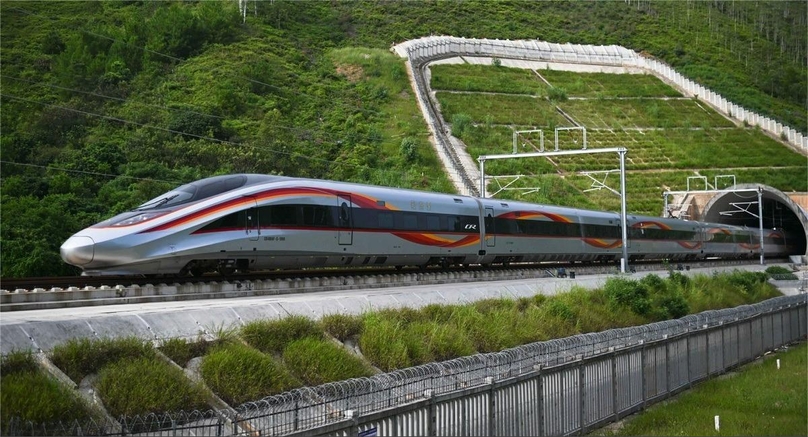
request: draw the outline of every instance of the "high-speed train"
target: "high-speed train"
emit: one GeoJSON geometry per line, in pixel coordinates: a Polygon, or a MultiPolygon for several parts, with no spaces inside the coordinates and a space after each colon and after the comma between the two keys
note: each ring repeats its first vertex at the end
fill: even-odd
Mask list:
{"type": "MultiPolygon", "coordinates": [[[[60,247],[63,261],[82,268],[85,275],[203,274],[267,269],[351,266],[378,266],[481,265],[547,261],[610,261],[622,258],[622,235],[619,214],[587,210],[330,181],[252,174],[238,174],[212,177],[183,185],[154,199],[129,212],[123,213],[76,233],[60,247]]],[[[628,215],[628,258],[682,260],[710,257],[732,258],[753,257],[760,252],[760,230],[692,221],[628,215]]],[[[780,230],[764,230],[764,249],[767,256],[790,254],[789,237],[780,230]]]]}

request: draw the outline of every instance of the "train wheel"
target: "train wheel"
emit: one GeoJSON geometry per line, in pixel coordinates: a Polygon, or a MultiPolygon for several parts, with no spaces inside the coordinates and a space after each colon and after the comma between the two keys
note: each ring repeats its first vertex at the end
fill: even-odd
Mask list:
{"type": "Polygon", "coordinates": [[[200,277],[205,273],[205,269],[200,267],[192,267],[189,271],[192,276],[195,277],[200,277]]]}
{"type": "Polygon", "coordinates": [[[395,268],[397,271],[401,271],[402,270],[404,266],[402,265],[396,265],[395,268]]]}
{"type": "Polygon", "coordinates": [[[447,258],[441,258],[440,263],[441,268],[446,269],[450,266],[450,262],[449,261],[447,258]]]}
{"type": "Polygon", "coordinates": [[[221,266],[217,268],[217,272],[221,275],[223,276],[227,276],[232,275],[235,271],[235,267],[221,266]]]}

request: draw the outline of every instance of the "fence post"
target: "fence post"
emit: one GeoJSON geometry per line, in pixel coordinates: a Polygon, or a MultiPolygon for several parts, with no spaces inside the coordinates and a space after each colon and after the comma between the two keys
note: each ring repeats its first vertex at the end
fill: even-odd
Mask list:
{"type": "Polygon", "coordinates": [[[543,381],[542,366],[540,363],[538,366],[538,401],[539,419],[539,423],[538,436],[540,437],[544,436],[544,414],[543,381]]]}
{"type": "Polygon", "coordinates": [[[581,354],[578,366],[579,370],[579,385],[580,407],[580,411],[579,415],[581,435],[586,434],[585,418],[586,412],[586,405],[585,398],[586,392],[584,384],[585,384],[585,373],[584,358],[581,354]]]}
{"type": "Polygon", "coordinates": [[[665,345],[666,353],[665,368],[666,366],[666,391],[667,393],[666,397],[670,397],[672,393],[671,384],[671,364],[670,343],[672,343],[668,340],[668,336],[666,333],[663,337],[666,341],[665,345]]]}
{"type": "Polygon", "coordinates": [[[436,410],[434,400],[433,391],[432,389],[428,389],[424,391],[424,396],[428,399],[427,408],[427,413],[428,417],[427,422],[427,435],[431,436],[436,435],[435,431],[436,427],[436,410]]]}
{"type": "Polygon", "coordinates": [[[723,370],[718,373],[724,373],[724,370],[727,369],[725,351],[725,329],[726,329],[723,323],[723,321],[720,322],[721,342],[721,361],[722,359],[721,368],[723,370]]]}
{"type": "MultiPolygon", "coordinates": [[[[488,376],[485,380],[486,384],[489,384],[488,401],[488,408],[489,412],[488,423],[488,436],[495,436],[495,404],[494,381],[493,377],[488,376]]],[[[429,435],[435,435],[434,433],[429,435]]]]}
{"type": "Polygon", "coordinates": [[[688,388],[692,388],[692,376],[691,355],[690,340],[692,335],[689,327],[685,338],[686,342],[687,354],[687,362],[686,366],[687,368],[688,388]]]}
{"type": "Polygon", "coordinates": [[[348,433],[351,436],[355,436],[359,434],[358,427],[358,420],[355,416],[355,410],[345,410],[344,413],[344,417],[351,420],[351,424],[348,433]]]}
{"type": "Polygon", "coordinates": [[[611,355],[612,365],[612,381],[614,420],[615,422],[619,420],[619,410],[618,403],[619,399],[618,388],[617,358],[617,352],[613,351],[611,355]]]}
{"type": "MultiPolygon", "coordinates": [[[[709,377],[710,373],[710,359],[709,361],[710,355],[710,331],[705,329],[705,357],[706,365],[705,370],[706,368],[706,377],[709,377]]],[[[704,325],[706,329],[707,325],[704,325]]]]}
{"type": "Polygon", "coordinates": [[[642,345],[641,350],[641,379],[642,401],[642,409],[645,410],[647,397],[646,392],[647,386],[645,365],[646,361],[646,348],[644,340],[640,340],[642,345]]]}

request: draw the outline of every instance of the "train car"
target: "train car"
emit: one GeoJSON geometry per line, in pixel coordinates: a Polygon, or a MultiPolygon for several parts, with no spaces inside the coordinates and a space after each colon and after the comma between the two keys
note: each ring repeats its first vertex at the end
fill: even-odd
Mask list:
{"type": "MultiPolygon", "coordinates": [[[[188,274],[197,276],[213,270],[225,274],[238,270],[348,266],[409,266],[491,264],[552,261],[616,261],[622,256],[622,233],[619,214],[560,207],[329,181],[251,174],[239,174],[213,177],[187,184],[160,196],[127,213],[120,214],[75,234],[60,247],[64,261],[82,268],[86,275],[188,274]]],[[[632,215],[627,218],[629,243],[627,250],[631,259],[695,259],[711,256],[749,256],[761,250],[754,231],[721,225],[632,215]]],[[[766,253],[786,252],[784,234],[767,229],[766,253]]]]}

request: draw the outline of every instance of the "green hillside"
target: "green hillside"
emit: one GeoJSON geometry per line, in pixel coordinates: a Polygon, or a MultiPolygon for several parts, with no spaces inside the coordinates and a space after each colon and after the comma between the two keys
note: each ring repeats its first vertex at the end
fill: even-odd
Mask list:
{"type": "MultiPolygon", "coordinates": [[[[388,52],[391,44],[434,34],[487,38],[531,39],[588,44],[619,44],[666,61],[687,76],[738,103],[806,132],[806,2],[647,2],[526,2],[451,1],[417,2],[301,2],[286,0],[250,2],[244,24],[236,1],[0,2],[0,115],[1,265],[3,277],[59,275],[77,272],[60,261],[57,248],[71,233],[109,216],[132,207],[180,183],[220,173],[252,172],[347,180],[440,191],[453,190],[428,142],[428,131],[413,96],[403,61],[388,52]]],[[[589,140],[612,145],[628,134],[650,151],[640,159],[652,171],[654,159],[674,162],[668,171],[691,171],[681,160],[694,158],[690,152],[677,153],[677,127],[684,141],[710,143],[701,136],[739,135],[744,141],[767,142],[749,130],[727,131],[720,116],[702,117],[692,100],[656,100],[614,103],[605,112],[588,100],[567,99],[568,110],[604,131],[589,140]],[[630,123],[664,127],[666,132],[620,130],[630,123]],[[674,110],[693,114],[691,118],[670,120],[665,115],[674,110]],[[686,128],[706,124],[708,128],[695,132],[686,128]]],[[[519,102],[542,95],[540,88],[529,92],[517,86],[498,104],[509,105],[514,114],[530,110],[528,125],[544,110],[541,103],[525,109],[519,102]]],[[[613,97],[597,85],[575,90],[576,78],[554,78],[569,94],[597,100],[613,97]]],[[[517,118],[490,122],[482,139],[503,136],[505,140],[469,147],[490,148],[510,145],[510,136],[498,124],[523,123],[517,118]]],[[[564,184],[559,190],[580,197],[580,183],[556,177],[547,184],[564,184]]],[[[667,93],[654,84],[643,84],[636,92],[667,93]]],[[[469,79],[469,91],[486,84],[484,79],[469,79]]],[[[762,167],[744,164],[744,171],[766,174],[762,167]]],[[[594,207],[611,208],[608,201],[587,200],[594,207]]],[[[652,211],[651,204],[637,205],[635,211],[652,211]]],[[[455,99],[474,98],[453,93],[455,99]]],[[[785,173],[773,170],[773,179],[785,173]]]]}

